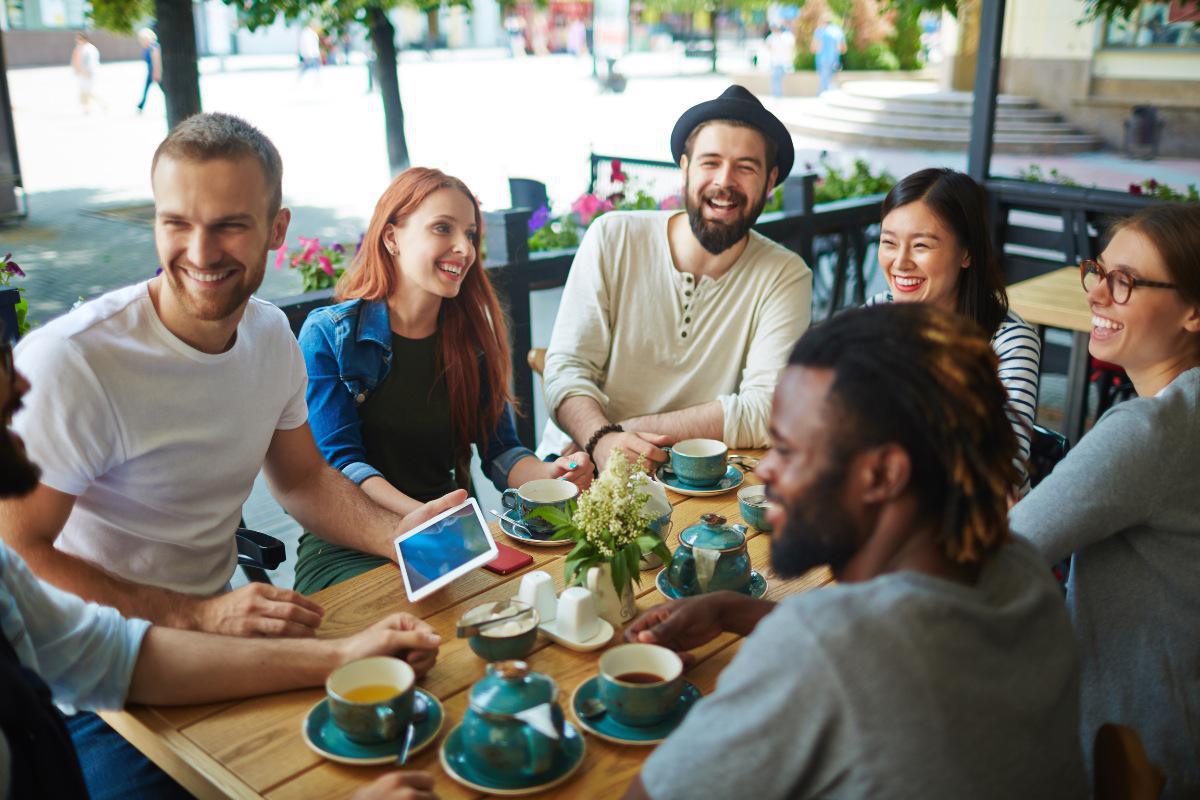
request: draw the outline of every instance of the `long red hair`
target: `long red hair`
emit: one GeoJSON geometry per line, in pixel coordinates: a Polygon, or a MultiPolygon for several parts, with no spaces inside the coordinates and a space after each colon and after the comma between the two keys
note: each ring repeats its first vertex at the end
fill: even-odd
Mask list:
{"type": "MultiPolygon", "coordinates": [[[[451,416],[460,450],[468,447],[472,441],[486,442],[500,419],[506,403],[513,403],[509,382],[511,360],[506,318],[483,265],[477,244],[476,259],[467,272],[457,296],[443,301],[439,314],[440,350],[439,362],[448,391],[451,416]],[[481,387],[485,379],[488,390],[485,398],[481,387]]],[[[384,233],[388,224],[400,227],[429,196],[442,189],[455,189],[471,200],[479,243],[484,239],[484,224],[477,199],[462,181],[435,169],[415,167],[398,174],[381,196],[350,269],[341,277],[334,292],[338,300],[361,299],[384,302],[397,289],[396,267],[385,246],[384,233]]]]}

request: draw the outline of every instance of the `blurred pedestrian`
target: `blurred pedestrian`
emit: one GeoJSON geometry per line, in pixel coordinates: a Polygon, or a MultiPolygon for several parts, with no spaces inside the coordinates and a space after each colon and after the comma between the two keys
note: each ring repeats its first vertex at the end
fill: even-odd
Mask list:
{"type": "Polygon", "coordinates": [[[787,25],[780,24],[773,27],[772,31],[766,38],[766,44],[768,52],[771,94],[777,98],[783,96],[783,76],[794,69],[796,42],[795,36],[787,25]]]}
{"type": "Polygon", "coordinates": [[[137,109],[140,114],[144,109],[151,86],[156,84],[162,92],[162,69],[161,52],[157,40],[156,34],[148,28],[144,28],[138,31],[137,37],[142,49],[142,58],[145,62],[147,71],[141,100],[137,105],[137,109]]]}
{"type": "Polygon", "coordinates": [[[301,30],[299,41],[299,59],[300,63],[299,80],[303,78],[307,71],[314,71],[319,76],[319,71],[321,64],[321,40],[319,28],[316,22],[311,22],[301,30]]]}
{"type": "Polygon", "coordinates": [[[819,80],[819,95],[832,88],[833,74],[841,68],[842,55],[847,49],[845,34],[841,27],[832,21],[827,11],[821,18],[821,23],[814,33],[812,43],[819,80]]]}
{"type": "Polygon", "coordinates": [[[79,88],[80,101],[85,113],[90,113],[93,104],[99,104],[99,100],[94,92],[94,82],[100,62],[100,55],[98,50],[83,31],[76,33],[74,47],[71,58],[71,67],[77,77],[79,88]]]}

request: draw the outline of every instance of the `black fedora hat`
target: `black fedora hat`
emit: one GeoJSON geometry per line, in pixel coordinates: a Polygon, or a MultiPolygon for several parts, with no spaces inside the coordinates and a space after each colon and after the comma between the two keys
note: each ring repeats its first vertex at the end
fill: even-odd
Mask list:
{"type": "Polygon", "coordinates": [[[794,162],[794,148],[790,134],[781,121],[764,107],[757,97],[742,86],[734,84],[724,91],[718,98],[698,104],[687,110],[675,124],[671,137],[671,150],[675,163],[679,163],[684,152],[686,139],[698,125],[710,120],[731,119],[746,123],[754,127],[776,144],[777,185],[782,183],[790,172],[794,162]]]}

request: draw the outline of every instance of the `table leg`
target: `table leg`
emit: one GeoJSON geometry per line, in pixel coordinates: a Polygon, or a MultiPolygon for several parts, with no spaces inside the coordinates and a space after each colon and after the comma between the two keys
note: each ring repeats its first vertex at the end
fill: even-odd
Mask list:
{"type": "Polygon", "coordinates": [[[1067,377],[1066,405],[1063,432],[1073,447],[1083,434],[1087,408],[1090,356],[1088,349],[1090,333],[1074,332],[1067,377]]]}

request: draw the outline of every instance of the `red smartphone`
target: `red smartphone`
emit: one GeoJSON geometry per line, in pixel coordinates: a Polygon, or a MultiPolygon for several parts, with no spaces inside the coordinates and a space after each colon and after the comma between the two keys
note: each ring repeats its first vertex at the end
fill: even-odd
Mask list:
{"type": "Polygon", "coordinates": [[[499,554],[494,560],[484,565],[485,569],[500,575],[507,575],[533,563],[533,559],[531,555],[497,542],[499,554]]]}

